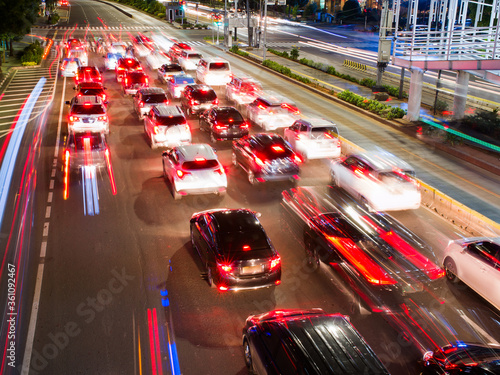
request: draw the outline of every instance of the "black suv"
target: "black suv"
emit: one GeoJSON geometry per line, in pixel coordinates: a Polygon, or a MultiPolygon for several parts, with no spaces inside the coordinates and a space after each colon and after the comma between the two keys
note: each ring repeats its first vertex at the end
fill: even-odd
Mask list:
{"type": "Polygon", "coordinates": [[[238,139],[249,134],[249,126],[239,111],[233,107],[215,107],[204,112],[200,117],[199,123],[200,129],[209,132],[211,141],[214,143],[218,140],[238,139]]]}
{"type": "Polygon", "coordinates": [[[349,321],[349,318],[340,314],[327,314],[321,309],[309,310],[277,310],[257,315],[249,316],[243,329],[243,345],[246,365],[252,373],[260,375],[267,374],[277,375],[281,374],[292,375],[315,374],[319,375],[330,374],[359,374],[388,375],[389,373],[380,360],[349,321]]]}
{"type": "Polygon", "coordinates": [[[190,222],[191,240],[193,249],[197,251],[206,269],[209,286],[216,287],[221,291],[245,289],[253,289],[278,285],[281,281],[281,259],[276,251],[254,212],[246,209],[217,209],[193,214],[190,222]]]}
{"type": "Polygon", "coordinates": [[[220,103],[215,92],[212,88],[206,85],[200,84],[194,85],[187,85],[184,90],[181,94],[180,99],[182,109],[183,109],[188,117],[195,114],[199,114],[210,108],[217,106],[220,103]]]}
{"type": "Polygon", "coordinates": [[[247,174],[250,184],[272,180],[299,180],[299,166],[301,159],[294,152],[286,141],[281,136],[274,134],[261,133],[258,134],[246,136],[233,143],[232,163],[236,166],[240,165],[247,174]]]}

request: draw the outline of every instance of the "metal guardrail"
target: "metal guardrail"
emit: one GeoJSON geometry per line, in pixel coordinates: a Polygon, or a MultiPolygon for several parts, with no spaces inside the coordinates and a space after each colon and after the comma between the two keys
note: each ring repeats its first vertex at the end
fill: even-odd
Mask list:
{"type": "Polygon", "coordinates": [[[345,59],[347,60],[344,60],[343,65],[344,67],[360,71],[366,72],[367,70],[367,68],[366,64],[364,64],[349,60],[345,59]]]}

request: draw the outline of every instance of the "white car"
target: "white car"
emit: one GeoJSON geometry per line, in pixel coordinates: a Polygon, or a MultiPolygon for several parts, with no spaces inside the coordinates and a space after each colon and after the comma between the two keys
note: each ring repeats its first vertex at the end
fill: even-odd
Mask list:
{"type": "Polygon", "coordinates": [[[227,178],[223,167],[218,160],[215,150],[209,144],[192,144],[174,147],[169,151],[164,152],[162,156],[163,162],[163,173],[165,178],[170,182],[174,199],[179,199],[183,196],[189,194],[206,194],[213,193],[223,196],[227,188],[227,178]]]}
{"type": "Polygon", "coordinates": [[[182,67],[184,71],[195,70],[197,69],[197,66],[200,60],[203,56],[199,53],[193,50],[183,50],[178,58],[178,64],[182,67]]]}
{"type": "Polygon", "coordinates": [[[330,176],[332,185],[341,187],[356,198],[370,210],[381,211],[415,209],[420,207],[421,199],[420,184],[416,178],[413,168],[406,162],[387,152],[368,152],[350,155],[332,162],[330,169],[330,176]]]}
{"type": "Polygon", "coordinates": [[[67,57],[70,58],[77,58],[79,59],[82,66],[88,66],[88,56],[87,52],[81,49],[74,49],[69,51],[67,57]]]}
{"type": "Polygon", "coordinates": [[[167,89],[168,94],[173,98],[180,98],[182,92],[187,85],[195,84],[195,81],[193,77],[186,75],[174,75],[166,79],[167,89]]]}
{"type": "Polygon", "coordinates": [[[128,47],[126,43],[122,42],[113,42],[109,48],[109,52],[114,53],[120,54],[123,56],[124,56],[128,53],[127,52],[128,47]]]}
{"type": "Polygon", "coordinates": [[[109,119],[107,113],[107,109],[100,96],[76,96],[70,101],[66,101],[66,104],[71,106],[70,107],[68,118],[68,132],[82,132],[86,131],[95,132],[104,132],[105,134],[109,134],[109,119]]]}
{"type": "Polygon", "coordinates": [[[278,94],[271,93],[269,94],[261,95],[251,103],[247,105],[247,118],[259,126],[266,131],[272,131],[280,128],[284,128],[292,126],[296,120],[300,119],[300,112],[296,106],[289,100],[278,94]]]}
{"type": "Polygon", "coordinates": [[[150,54],[146,56],[146,61],[148,65],[149,65],[151,69],[156,70],[160,68],[162,66],[166,64],[170,64],[171,63],[171,59],[164,53],[160,51],[151,51],[151,53],[150,54]]]}
{"type": "Polygon", "coordinates": [[[339,158],[341,155],[341,142],[336,124],[330,121],[318,118],[306,119],[297,120],[291,127],[284,129],[284,137],[296,152],[302,156],[302,160],[328,158],[339,158]]]}
{"type": "Polygon", "coordinates": [[[231,81],[232,74],[230,65],[228,61],[220,58],[201,58],[197,66],[196,73],[196,77],[198,81],[206,85],[211,86],[221,86],[225,85],[231,81]]]}
{"type": "Polygon", "coordinates": [[[133,52],[135,57],[144,57],[149,55],[152,51],[152,49],[147,47],[150,46],[143,43],[135,43],[133,48],[133,52]]]}
{"type": "Polygon", "coordinates": [[[250,77],[236,77],[234,76],[231,80],[226,86],[226,99],[235,103],[237,107],[247,105],[254,101],[258,96],[263,94],[262,85],[256,80],[250,77]]]}
{"type": "Polygon", "coordinates": [[[151,108],[151,109],[144,119],[144,131],[150,141],[151,148],[164,147],[168,147],[169,148],[181,145],[190,144],[192,139],[190,128],[182,111],[178,106],[158,105],[151,108]]]}
{"type": "Polygon", "coordinates": [[[60,68],[62,77],[75,77],[78,71],[79,67],[83,66],[78,58],[64,58],[61,64],[60,68]]]}
{"type": "Polygon", "coordinates": [[[450,241],[444,253],[443,264],[448,279],[453,282],[462,281],[479,294],[496,308],[500,310],[500,237],[493,238],[479,237],[450,241]]]}
{"type": "Polygon", "coordinates": [[[117,65],[118,60],[124,56],[124,55],[119,54],[117,53],[113,53],[109,52],[106,56],[103,56],[105,59],[104,65],[106,70],[115,70],[117,65]]]}

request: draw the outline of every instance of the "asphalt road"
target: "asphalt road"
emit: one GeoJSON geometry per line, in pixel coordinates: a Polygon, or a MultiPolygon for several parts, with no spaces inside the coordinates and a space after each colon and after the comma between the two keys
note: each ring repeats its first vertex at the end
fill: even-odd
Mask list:
{"type": "MultiPolygon", "coordinates": [[[[194,196],[174,201],[162,176],[160,150],[150,150],[141,124],[133,111],[131,98],[123,96],[112,72],[104,72],[104,80],[109,93],[111,128],[109,138],[117,195],[112,194],[108,173],[102,173],[98,178],[99,215],[85,215],[80,175],[72,175],[69,199],[63,200],[61,164],[57,166],[43,282],[31,364],[32,371],[44,374],[98,374],[173,373],[177,362],[183,374],[246,374],[239,333],[248,314],[279,308],[303,308],[320,307],[328,312],[352,313],[355,305],[353,293],[326,267],[313,274],[304,266],[303,246],[287,228],[280,212],[280,191],[291,187],[287,182],[250,186],[241,170],[231,166],[230,143],[216,144],[221,163],[228,167],[228,191],[226,197],[194,196]],[[261,222],[282,257],[283,281],[277,288],[221,294],[208,286],[201,274],[201,267],[189,243],[189,217],[195,212],[216,207],[246,207],[262,213],[261,222]]],[[[463,285],[454,286],[444,282],[436,292],[406,298],[398,309],[385,313],[356,312],[351,314],[353,323],[393,374],[417,374],[417,360],[425,349],[452,339],[483,341],[500,340],[495,324],[499,314],[463,285]]],[[[414,165],[420,178],[487,214],[499,215],[498,178],[447,156],[393,130],[317,96],[206,45],[197,49],[207,55],[221,55],[228,59],[236,72],[255,75],[267,90],[279,91],[296,102],[306,116],[316,114],[336,121],[343,136],[365,147],[378,145],[402,157],[414,165]]],[[[412,212],[397,213],[397,217],[432,246],[438,259],[448,239],[460,237],[460,231],[422,207],[412,212]]],[[[161,23],[145,17],[131,20],[108,6],[95,2],[82,0],[72,2],[69,24],[100,25],[99,16],[107,26],[153,26],[161,23]]],[[[59,80],[48,127],[47,148],[53,150],[57,133],[59,108],[63,107],[62,134],[64,138],[66,108],[60,104],[72,96],[73,79],[59,80]]],[[[312,161],[303,166],[300,185],[322,185],[328,183],[328,165],[322,161],[312,161]]],[[[183,41],[202,40],[205,31],[160,30],[183,41]]],[[[190,120],[194,142],[209,142],[207,135],[199,131],[197,121],[190,120]]],[[[102,54],[91,54],[90,63],[103,67],[102,54]]],[[[44,169],[52,164],[51,152],[47,152],[44,169]]],[[[58,31],[54,38],[59,41],[70,34],[58,31]]],[[[75,30],[71,36],[83,38],[85,30],[75,30]]],[[[122,39],[127,39],[137,31],[122,31],[122,39]]],[[[118,36],[119,30],[101,31],[118,36]]],[[[39,187],[48,194],[50,184],[39,187]]]]}

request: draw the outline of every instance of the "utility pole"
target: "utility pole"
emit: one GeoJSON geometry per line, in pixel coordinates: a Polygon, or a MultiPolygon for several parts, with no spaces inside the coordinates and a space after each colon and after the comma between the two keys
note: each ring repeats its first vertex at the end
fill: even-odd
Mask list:
{"type": "Polygon", "coordinates": [[[267,1],[269,0],[263,0],[264,4],[264,27],[263,46],[263,61],[267,60],[266,59],[266,48],[267,50],[266,43],[267,25],[267,1]]]}
{"type": "Polygon", "coordinates": [[[377,69],[378,67],[376,86],[373,87],[373,91],[383,91],[384,89],[382,86],[382,76],[390,60],[390,52],[391,48],[392,40],[387,38],[387,29],[392,28],[392,24],[393,12],[389,10],[389,0],[383,0],[382,7],[381,21],[379,33],[379,41],[378,50],[377,69]]]}
{"type": "Polygon", "coordinates": [[[250,13],[249,0],[246,0],[246,5],[247,19],[248,39],[248,43],[249,47],[253,47],[254,46],[253,35],[253,28],[251,25],[251,17],[250,13]]]}

